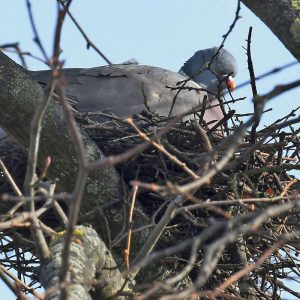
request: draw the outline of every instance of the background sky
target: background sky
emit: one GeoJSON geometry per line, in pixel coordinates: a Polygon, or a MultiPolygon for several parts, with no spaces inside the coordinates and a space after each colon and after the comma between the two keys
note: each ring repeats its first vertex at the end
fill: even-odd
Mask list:
{"type": "MultiPolygon", "coordinates": [[[[226,33],[235,16],[237,1],[219,0],[202,1],[198,0],[167,0],[163,1],[159,0],[111,0],[107,1],[97,0],[73,0],[70,10],[74,15],[90,38],[113,63],[120,63],[134,57],[142,64],[157,66],[171,70],[178,71],[184,62],[198,50],[220,45],[223,33],[226,33]]],[[[237,84],[249,80],[246,52],[243,48],[246,44],[249,27],[253,26],[252,41],[252,56],[256,75],[266,72],[295,60],[289,52],[265,25],[250,11],[242,5],[241,16],[225,44],[225,48],[231,52],[237,60],[239,68],[239,72],[235,80],[237,84]]],[[[28,51],[37,56],[42,56],[33,39],[33,35],[28,16],[25,0],[2,1],[0,13],[0,45],[8,43],[19,42],[22,51],[28,51]]],[[[67,16],[63,29],[61,45],[63,52],[61,57],[65,60],[65,67],[92,67],[106,64],[93,49],[87,50],[85,41],[67,16]]],[[[53,36],[56,17],[56,0],[31,0],[32,8],[38,31],[49,56],[52,52],[53,36]]],[[[265,114],[262,124],[268,125],[273,121],[284,116],[300,104],[299,87],[273,100],[268,106],[273,108],[272,112],[265,114]]],[[[300,66],[298,65],[265,79],[257,82],[258,93],[262,94],[271,90],[275,85],[287,83],[300,78],[300,66]]],[[[234,106],[239,113],[252,112],[251,87],[247,86],[234,92],[235,97],[248,97],[245,101],[238,103],[234,106]]],[[[30,70],[46,69],[47,67],[38,61],[28,58],[27,62],[30,70]]],[[[16,299],[0,282],[0,293],[2,299],[16,299]]],[[[7,54],[18,62],[17,55],[7,54]]]]}

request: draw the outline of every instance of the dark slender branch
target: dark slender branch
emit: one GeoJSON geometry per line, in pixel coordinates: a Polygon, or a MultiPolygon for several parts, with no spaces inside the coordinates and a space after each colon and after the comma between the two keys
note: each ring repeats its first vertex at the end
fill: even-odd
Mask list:
{"type": "Polygon", "coordinates": [[[241,1],[239,0],[237,2],[237,7],[235,12],[235,16],[234,20],[230,26],[228,30],[223,36],[223,40],[221,44],[221,45],[225,45],[224,44],[229,35],[232,31],[234,28],[236,23],[240,18],[239,14],[241,9],[241,1]]]}
{"type": "MultiPolygon", "coordinates": [[[[112,65],[112,63],[103,53],[91,40],[84,31],[80,25],[68,9],[67,12],[68,15],[71,19],[74,24],[80,32],[84,38],[87,44],[87,48],[89,49],[91,47],[105,60],[107,64],[112,65]]],[[[56,0],[64,7],[65,5],[65,1],[61,0],[56,0]]]]}
{"type": "Polygon", "coordinates": [[[49,62],[48,56],[44,47],[40,39],[37,29],[34,19],[32,11],[31,3],[30,0],[26,0],[26,3],[29,17],[31,26],[34,34],[34,40],[38,46],[43,56],[45,61],[49,62]]]}
{"type": "MultiPolygon", "coordinates": [[[[255,98],[257,95],[256,81],[255,76],[253,64],[251,54],[251,43],[252,31],[252,27],[249,28],[249,29],[247,41],[247,56],[248,68],[250,77],[250,81],[252,89],[253,98],[255,98]]],[[[257,106],[255,102],[254,103],[254,122],[251,131],[250,143],[253,144],[255,143],[256,133],[256,128],[258,127],[260,118],[258,115],[257,110],[257,106]]]]}
{"type": "MultiPolygon", "coordinates": [[[[256,76],[256,81],[258,81],[265,78],[282,71],[294,66],[299,65],[299,63],[298,61],[295,61],[288,63],[284,65],[277,67],[260,75],[256,76]]],[[[250,81],[246,81],[240,84],[236,87],[236,90],[244,87],[249,85],[252,82],[250,81]]]]}

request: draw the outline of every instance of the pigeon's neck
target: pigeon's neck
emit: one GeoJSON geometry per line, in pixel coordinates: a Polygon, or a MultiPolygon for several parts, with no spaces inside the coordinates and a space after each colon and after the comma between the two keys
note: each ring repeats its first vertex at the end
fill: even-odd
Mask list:
{"type": "Polygon", "coordinates": [[[205,57],[198,52],[196,52],[191,58],[187,60],[181,68],[179,72],[183,72],[180,74],[184,73],[185,75],[186,76],[193,79],[198,82],[197,78],[200,73],[207,67],[204,62],[205,57]]]}
{"type": "Polygon", "coordinates": [[[188,79],[190,79],[197,83],[199,85],[204,88],[207,88],[207,84],[204,82],[200,82],[195,80],[195,78],[194,78],[191,76],[190,76],[184,72],[183,68],[182,68],[178,71],[178,75],[179,74],[183,76],[188,79]]]}
{"type": "Polygon", "coordinates": [[[208,68],[208,64],[211,60],[213,54],[211,49],[208,51],[199,51],[194,54],[182,67],[179,72],[181,74],[189,78],[190,78],[198,84],[204,87],[211,92],[217,94],[219,90],[219,81],[215,73],[208,68]]]}

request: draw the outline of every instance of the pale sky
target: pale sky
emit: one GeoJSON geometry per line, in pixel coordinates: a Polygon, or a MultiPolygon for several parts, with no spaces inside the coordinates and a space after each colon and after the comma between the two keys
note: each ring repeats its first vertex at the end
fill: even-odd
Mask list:
{"type": "MultiPolygon", "coordinates": [[[[234,18],[237,5],[236,1],[220,0],[188,0],[184,1],[180,0],[165,1],[157,0],[148,1],[144,0],[111,0],[107,1],[95,0],[73,0],[71,11],[92,40],[113,63],[120,63],[134,57],[142,64],[152,65],[175,71],[179,69],[184,62],[198,50],[220,45],[223,35],[228,29],[234,18]]],[[[255,15],[242,5],[241,16],[224,46],[235,56],[238,62],[239,72],[235,80],[237,84],[241,83],[249,79],[245,49],[249,26],[253,26],[252,53],[255,72],[258,75],[295,60],[276,37],[255,15]]],[[[33,35],[30,25],[25,0],[10,0],[3,3],[0,12],[1,29],[0,34],[0,45],[19,41],[22,51],[30,51],[33,55],[42,56],[33,40],[33,35]]],[[[106,64],[92,49],[87,50],[84,39],[67,17],[63,32],[61,45],[66,67],[92,67],[106,64]]],[[[50,0],[31,0],[32,6],[38,30],[48,54],[52,52],[53,33],[56,16],[56,1],[50,0]]],[[[272,101],[269,107],[273,107],[273,112],[267,114],[263,119],[263,123],[268,124],[273,121],[284,116],[300,103],[299,87],[272,101]]],[[[271,90],[275,85],[288,83],[299,78],[300,66],[296,66],[258,82],[258,93],[264,93],[271,90]]],[[[246,96],[247,100],[235,106],[237,111],[243,113],[252,111],[251,100],[251,88],[248,86],[233,93],[236,98],[246,96]]],[[[28,57],[27,62],[31,70],[46,69],[45,65],[28,57]]],[[[0,284],[1,298],[9,300],[15,297],[0,284]]],[[[19,62],[16,56],[10,55],[15,60],[19,62]]]]}

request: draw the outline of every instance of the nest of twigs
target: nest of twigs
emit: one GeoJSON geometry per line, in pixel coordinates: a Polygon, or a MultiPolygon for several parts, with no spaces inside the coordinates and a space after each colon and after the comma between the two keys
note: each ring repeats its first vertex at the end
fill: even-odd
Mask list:
{"type": "MultiPolygon", "coordinates": [[[[176,192],[171,188],[193,181],[193,174],[200,177],[216,162],[225,157],[236,139],[229,137],[234,135],[234,128],[230,129],[222,124],[218,127],[201,122],[177,122],[162,137],[156,137],[168,124],[168,120],[148,114],[135,117],[134,124],[139,128],[140,132],[133,126],[116,119],[100,124],[86,124],[82,125],[88,133],[103,151],[105,155],[117,155],[147,140],[143,133],[168,153],[166,153],[152,143],[144,152],[139,154],[117,166],[120,173],[128,184],[138,181],[146,188],[140,190],[139,199],[149,215],[157,212],[157,220],[163,214],[169,200],[176,192]],[[158,187],[165,187],[162,191],[158,187]]],[[[232,157],[222,170],[199,188],[191,191],[192,197],[187,201],[186,205],[202,202],[225,202],[220,206],[209,206],[191,211],[174,218],[165,234],[169,237],[168,242],[175,245],[191,236],[195,236],[216,221],[229,219],[235,216],[263,210],[274,204],[274,198],[282,196],[281,203],[297,198],[298,183],[294,177],[288,174],[288,170],[297,169],[298,155],[297,137],[293,134],[280,133],[282,129],[273,131],[271,127],[254,133],[249,131],[239,143],[232,157]]],[[[261,229],[243,237],[249,251],[248,256],[249,260],[255,259],[264,253],[283,233],[292,232],[300,219],[296,213],[288,216],[271,218],[267,221],[261,229]]],[[[207,282],[207,288],[213,288],[217,286],[234,271],[241,270],[244,266],[238,254],[240,248],[234,243],[225,248],[213,277],[207,282]]],[[[278,278],[284,278],[288,267],[292,267],[295,262],[292,258],[285,259],[277,252],[274,261],[263,264],[259,272],[253,274],[253,280],[273,270],[278,278]]],[[[289,246],[293,251],[293,258],[296,259],[298,252],[298,242],[292,241],[289,246]]],[[[199,271],[196,266],[192,273],[196,276],[199,271]]],[[[187,259],[190,253],[186,253],[180,258],[187,259]]],[[[260,288],[255,286],[258,293],[260,288]]],[[[175,263],[172,258],[170,264],[175,263]]]]}
{"type": "MultiPolygon", "coordinates": [[[[133,181],[141,183],[138,197],[150,218],[155,213],[158,221],[176,192],[174,187],[186,184],[205,174],[218,161],[225,157],[231,149],[236,140],[229,137],[234,135],[234,130],[221,123],[217,126],[207,124],[203,121],[171,121],[166,118],[145,114],[134,117],[132,124],[115,118],[100,124],[92,121],[83,116],[78,120],[84,130],[89,134],[106,156],[117,155],[142,143],[148,142],[149,146],[146,150],[119,164],[117,169],[129,186],[133,181]]],[[[297,197],[297,183],[286,171],[297,168],[298,154],[298,137],[293,134],[281,133],[282,127],[273,131],[271,127],[254,133],[247,133],[234,149],[234,153],[228,162],[200,187],[189,191],[185,196],[188,200],[185,204],[222,202],[222,205],[209,205],[186,212],[173,219],[164,235],[169,236],[168,244],[172,245],[196,235],[215,221],[226,220],[236,216],[262,210],[274,204],[276,197],[280,197],[279,204],[297,197]]],[[[296,213],[281,217],[277,216],[265,222],[262,228],[242,238],[247,245],[248,261],[255,260],[283,233],[293,231],[300,219],[296,213]]],[[[245,265],[238,256],[239,249],[234,242],[228,246],[223,253],[213,277],[207,282],[208,288],[217,286],[234,271],[242,269],[245,265]]],[[[292,273],[298,253],[298,243],[292,240],[288,245],[292,252],[289,258],[284,258],[278,251],[272,262],[265,262],[258,271],[252,274],[254,280],[267,274],[271,268],[275,278],[285,278],[288,267],[292,273]]],[[[19,150],[9,151],[0,148],[0,154],[17,182],[22,182],[25,170],[25,157],[19,150]]],[[[2,176],[0,187],[1,194],[11,192],[8,184],[2,176]]],[[[183,266],[188,253],[178,257],[176,263],[183,266]]],[[[195,278],[200,269],[195,264],[194,273],[195,278]]],[[[266,290],[255,285],[260,292],[265,293],[266,290]]],[[[169,262],[174,265],[174,257],[169,262]]],[[[217,237],[212,236],[212,241],[217,237]]],[[[271,281],[267,284],[272,285],[271,281]]]]}
{"type": "MultiPolygon", "coordinates": [[[[233,134],[234,129],[224,130],[223,124],[215,128],[204,121],[200,123],[192,121],[176,121],[162,136],[156,137],[171,121],[166,118],[145,113],[133,119],[134,126],[116,118],[104,123],[86,122],[81,120],[81,125],[88,134],[96,143],[106,156],[120,154],[142,143],[147,141],[143,134],[153,142],[146,150],[123,162],[117,167],[125,180],[128,184],[135,179],[145,183],[153,183],[157,185],[165,185],[169,182],[180,185],[192,180],[193,174],[200,176],[215,162],[223,157],[232,145],[229,137],[233,134]],[[134,127],[139,127],[139,133],[134,127]]],[[[248,197],[272,197],[283,192],[286,184],[294,178],[285,172],[297,168],[296,164],[298,160],[296,137],[291,134],[282,135],[279,131],[275,132],[270,131],[270,135],[266,139],[266,129],[256,133],[256,140],[254,144],[250,133],[246,135],[236,148],[235,152],[228,164],[224,166],[221,171],[199,190],[194,192],[203,200],[224,200],[229,198],[244,199],[248,197]]]]}

